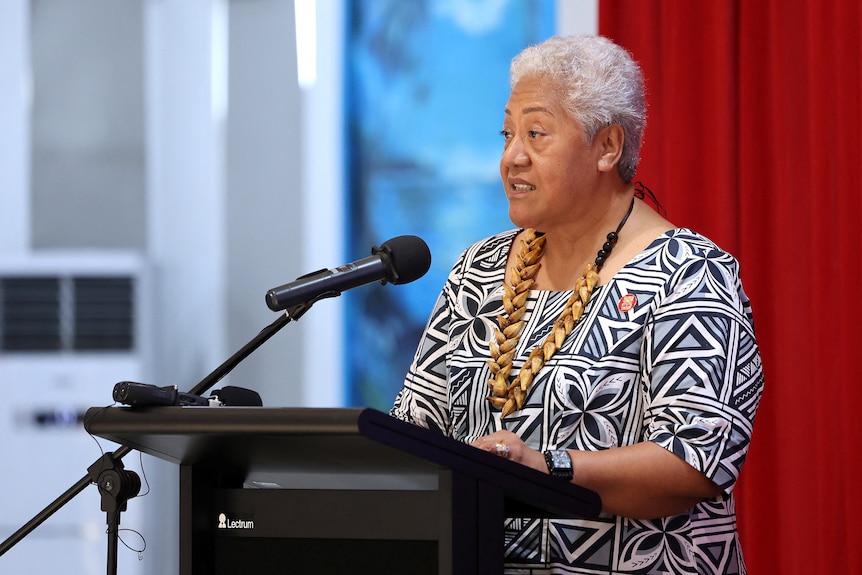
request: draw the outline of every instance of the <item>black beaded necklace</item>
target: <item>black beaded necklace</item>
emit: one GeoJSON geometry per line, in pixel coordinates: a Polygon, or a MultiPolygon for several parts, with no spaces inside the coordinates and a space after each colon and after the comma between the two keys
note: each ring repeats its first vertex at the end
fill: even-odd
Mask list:
{"type": "Polygon", "coordinates": [[[598,252],[594,262],[598,271],[601,269],[607,258],[611,253],[619,238],[619,234],[633,210],[635,199],[634,196],[626,213],[615,230],[607,234],[606,241],[598,252]]]}

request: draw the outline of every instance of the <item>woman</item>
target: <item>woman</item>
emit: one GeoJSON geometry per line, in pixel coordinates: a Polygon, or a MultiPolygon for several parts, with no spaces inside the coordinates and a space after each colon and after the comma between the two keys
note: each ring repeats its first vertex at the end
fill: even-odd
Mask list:
{"type": "Polygon", "coordinates": [[[432,314],[392,414],[600,493],[603,512],[596,520],[511,520],[507,526],[506,553],[507,573],[745,573],[737,532],[732,491],[747,451],[763,382],[749,302],[742,289],[736,260],[700,234],[673,226],[642,201],[643,189],[632,184],[645,122],[645,104],[641,71],[626,51],[601,37],[552,38],[519,54],[511,63],[511,93],[504,113],[501,170],[511,221],[519,228],[482,240],[465,251],[454,266],[432,314]]]}

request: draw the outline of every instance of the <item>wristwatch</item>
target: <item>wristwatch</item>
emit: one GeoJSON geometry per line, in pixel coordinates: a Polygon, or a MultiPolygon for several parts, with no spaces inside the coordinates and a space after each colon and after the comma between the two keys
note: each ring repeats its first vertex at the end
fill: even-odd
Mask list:
{"type": "Polygon", "coordinates": [[[549,450],[544,452],[545,459],[551,476],[571,481],[573,477],[573,467],[570,455],[567,450],[549,450]]]}

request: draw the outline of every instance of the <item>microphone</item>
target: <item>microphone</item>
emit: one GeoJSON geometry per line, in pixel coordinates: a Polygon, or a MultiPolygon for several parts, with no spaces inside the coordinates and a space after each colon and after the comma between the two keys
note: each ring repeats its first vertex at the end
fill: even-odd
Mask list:
{"type": "Polygon", "coordinates": [[[112,396],[114,401],[131,406],[174,405],[179,405],[180,400],[178,391],[176,386],[170,386],[158,387],[154,385],[138,383],[129,381],[123,381],[114,385],[112,396]]]}
{"type": "Polygon", "coordinates": [[[262,406],[262,401],[258,393],[252,390],[231,386],[226,386],[221,389],[213,391],[209,398],[187,393],[179,392],[176,386],[168,386],[160,387],[150,384],[146,384],[128,381],[116,383],[112,394],[114,401],[133,407],[166,406],[262,406]]]}
{"type": "Polygon", "coordinates": [[[266,294],[266,301],[269,308],[274,311],[280,311],[297,305],[312,303],[324,298],[338,296],[343,291],[376,281],[384,285],[388,282],[397,285],[411,282],[423,276],[430,269],[431,255],[428,246],[421,238],[414,236],[398,236],[383,243],[381,247],[372,247],[372,256],[332,269],[324,269],[298,278],[293,282],[271,289],[266,294]]]}

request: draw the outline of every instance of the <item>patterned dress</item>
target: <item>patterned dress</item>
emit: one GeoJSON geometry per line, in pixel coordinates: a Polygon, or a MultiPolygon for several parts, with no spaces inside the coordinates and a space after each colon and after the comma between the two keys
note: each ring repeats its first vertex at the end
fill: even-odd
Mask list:
{"type": "MultiPolygon", "coordinates": [[[[723,496],[703,501],[685,513],[656,520],[637,520],[603,513],[595,520],[509,519],[506,528],[506,572],[588,574],[670,573],[731,574],[746,573],[737,533],[732,492],[748,449],[754,417],[762,393],[763,377],[749,303],[740,283],[737,261],[706,238],[686,229],[676,229],[661,235],[603,286],[596,286],[580,323],[535,378],[523,408],[501,422],[499,409],[488,403],[488,344],[502,308],[502,283],[508,254],[518,230],[513,230],[482,240],[465,251],[454,266],[432,312],[406,379],[391,411],[393,416],[467,442],[503,428],[518,434],[532,449],[602,450],[650,440],[679,456],[723,488],[723,496]]],[[[513,364],[515,374],[532,348],[545,339],[572,292],[532,290],[527,305],[527,320],[513,364]]]]}

